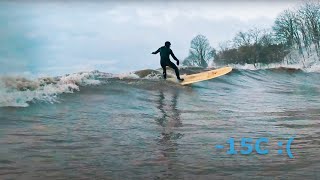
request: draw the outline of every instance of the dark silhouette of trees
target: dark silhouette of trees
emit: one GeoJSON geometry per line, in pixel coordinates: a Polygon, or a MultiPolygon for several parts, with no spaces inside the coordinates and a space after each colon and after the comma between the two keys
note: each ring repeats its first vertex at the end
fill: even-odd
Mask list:
{"type": "Polygon", "coordinates": [[[284,49],[284,44],[277,44],[271,31],[258,29],[256,27],[245,32],[238,32],[234,38],[230,46],[228,47],[224,47],[216,54],[215,59],[215,63],[219,65],[230,64],[253,64],[255,67],[258,63],[267,64],[272,63],[281,62],[287,53],[284,49]]]}
{"type": "Polygon", "coordinates": [[[202,35],[196,36],[191,42],[191,48],[188,56],[183,63],[184,65],[191,66],[196,66],[207,67],[209,62],[213,60],[216,65],[237,64],[253,64],[255,67],[258,64],[281,63],[287,55],[290,60],[292,50],[297,50],[303,59],[302,63],[305,67],[305,57],[316,54],[316,56],[320,61],[320,2],[307,2],[295,10],[286,10],[284,11],[276,17],[274,24],[270,30],[265,30],[254,28],[245,32],[241,31],[237,33],[233,39],[219,44],[219,50],[217,53],[210,45],[206,37],[202,35]]]}

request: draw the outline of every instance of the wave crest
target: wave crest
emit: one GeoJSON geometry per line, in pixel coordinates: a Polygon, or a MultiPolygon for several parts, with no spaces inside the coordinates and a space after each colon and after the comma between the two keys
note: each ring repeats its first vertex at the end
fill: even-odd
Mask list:
{"type": "Polygon", "coordinates": [[[98,79],[104,77],[109,77],[110,75],[96,71],[91,72],[82,72],[53,78],[49,77],[43,78],[39,78],[34,80],[30,80],[24,77],[0,77],[0,107],[27,107],[30,102],[37,101],[42,101],[46,102],[53,103],[58,101],[57,95],[64,93],[72,93],[75,91],[79,91],[80,86],[97,85],[102,82],[98,79]]]}

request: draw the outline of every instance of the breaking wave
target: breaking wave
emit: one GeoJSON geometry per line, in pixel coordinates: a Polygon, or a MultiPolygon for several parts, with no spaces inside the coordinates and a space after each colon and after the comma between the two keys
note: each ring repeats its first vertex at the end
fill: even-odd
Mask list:
{"type": "Polygon", "coordinates": [[[96,72],[86,72],[76,73],[59,77],[55,77],[53,78],[49,77],[43,78],[39,78],[34,80],[30,80],[24,77],[0,77],[0,107],[12,106],[17,107],[24,107],[28,106],[30,102],[37,101],[43,101],[51,103],[57,102],[57,95],[64,93],[72,93],[79,90],[80,86],[95,85],[100,84],[99,77],[103,76],[107,76],[107,74],[103,74],[96,72]]]}
{"type": "MultiPolygon", "coordinates": [[[[96,71],[88,72],[82,72],[64,75],[65,76],[51,77],[45,77],[34,79],[29,79],[21,76],[9,77],[6,76],[0,77],[0,107],[26,107],[30,105],[30,103],[39,102],[54,103],[59,102],[58,95],[65,93],[72,93],[80,91],[81,87],[88,86],[106,85],[109,80],[137,80],[141,79],[148,80],[156,80],[162,78],[162,69],[157,69],[155,70],[149,69],[142,70],[121,74],[113,74],[96,71]]],[[[320,72],[320,63],[315,63],[308,67],[302,67],[296,64],[294,65],[273,64],[267,66],[239,65],[229,65],[235,69],[232,73],[235,76],[249,76],[244,78],[250,78],[253,74],[243,73],[249,70],[258,70],[253,76],[259,76],[260,69],[262,74],[264,71],[275,72],[281,72],[285,73],[292,72],[302,72],[306,73],[313,72],[320,72]]],[[[208,70],[214,69],[216,68],[184,67],[180,67],[180,74],[192,74],[208,70]]],[[[169,78],[172,77],[176,77],[172,69],[168,68],[167,73],[169,78]]]]}

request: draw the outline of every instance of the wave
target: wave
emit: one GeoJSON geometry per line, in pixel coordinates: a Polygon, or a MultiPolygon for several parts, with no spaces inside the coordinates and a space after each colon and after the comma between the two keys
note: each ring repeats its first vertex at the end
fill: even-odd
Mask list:
{"type": "Polygon", "coordinates": [[[27,107],[30,102],[37,101],[43,101],[51,103],[57,102],[57,95],[64,93],[72,93],[79,90],[79,86],[96,85],[100,84],[100,80],[97,78],[105,77],[109,77],[110,75],[105,73],[101,73],[97,71],[91,72],[83,72],[65,75],[66,76],[54,77],[55,78],[49,77],[39,78],[34,80],[30,80],[24,77],[0,77],[0,107],[6,107],[10,106],[17,107],[27,107]]]}
{"type": "MultiPolygon", "coordinates": [[[[93,86],[102,84],[106,82],[111,79],[125,80],[140,79],[161,79],[163,74],[156,70],[150,70],[146,69],[148,70],[144,70],[121,74],[115,74],[107,73],[96,71],[75,73],[62,76],[54,77],[45,77],[34,79],[29,79],[25,77],[17,76],[10,76],[12,77],[4,76],[0,77],[0,107],[28,107],[30,103],[35,102],[41,102],[54,103],[58,102],[58,95],[65,93],[72,93],[80,91],[80,88],[86,86],[93,86]]],[[[169,77],[172,76],[169,69],[169,77]]]]}
{"type": "MultiPolygon", "coordinates": [[[[54,103],[59,102],[58,95],[65,93],[72,93],[80,91],[80,88],[86,86],[95,86],[105,84],[110,80],[113,81],[115,80],[127,82],[127,80],[132,81],[144,79],[145,80],[158,80],[162,79],[162,68],[154,70],[150,69],[140,70],[122,74],[113,74],[96,71],[74,73],[56,77],[44,77],[31,80],[21,76],[9,77],[0,77],[0,107],[27,107],[30,103],[37,102],[41,102],[54,103]]],[[[263,80],[265,76],[271,74],[268,72],[279,73],[309,72],[300,68],[279,66],[275,66],[261,69],[253,68],[249,65],[245,66],[241,66],[237,65],[231,74],[232,77],[238,77],[235,79],[246,81],[250,79],[254,81],[258,81],[257,79],[263,80]]],[[[213,67],[208,68],[192,67],[180,67],[180,74],[192,74],[213,69],[213,67]]],[[[173,69],[167,68],[167,77],[176,77],[173,69]]],[[[223,81],[234,81],[236,80],[225,79],[223,81]]],[[[229,82],[222,82],[227,83],[229,82]]]]}
{"type": "Polygon", "coordinates": [[[315,72],[319,73],[320,71],[320,61],[319,63],[315,63],[311,66],[305,67],[301,64],[290,64],[284,63],[278,64],[280,63],[274,64],[267,64],[269,65],[261,64],[255,64],[257,65],[249,64],[242,65],[236,64],[231,64],[227,65],[235,69],[242,70],[275,70],[280,69],[278,70],[298,71],[311,72],[315,72]]]}
{"type": "MultiPolygon", "coordinates": [[[[10,76],[12,77],[4,76],[0,77],[0,107],[28,107],[30,103],[37,102],[41,102],[54,103],[58,102],[58,95],[65,93],[72,93],[80,91],[80,88],[86,86],[99,85],[105,83],[109,80],[113,79],[121,80],[144,79],[150,80],[155,79],[162,79],[162,70],[160,69],[154,70],[150,69],[146,69],[122,74],[113,74],[96,71],[88,72],[82,72],[64,75],[65,76],[51,77],[45,77],[34,79],[29,79],[25,77],[17,76],[10,76]]],[[[189,74],[202,71],[204,68],[182,68],[181,72],[189,74]]],[[[175,77],[173,70],[167,69],[168,77],[175,77]]]]}

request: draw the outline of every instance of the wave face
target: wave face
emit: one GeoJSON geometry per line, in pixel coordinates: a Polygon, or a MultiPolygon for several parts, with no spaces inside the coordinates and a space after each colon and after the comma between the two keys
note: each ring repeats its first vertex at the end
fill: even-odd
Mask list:
{"type": "MultiPolygon", "coordinates": [[[[56,77],[45,77],[31,80],[24,77],[14,76],[16,77],[0,77],[0,107],[27,107],[31,103],[43,102],[52,103],[59,102],[59,94],[67,94],[81,91],[81,87],[87,87],[105,84],[109,81],[120,81],[128,83],[131,81],[146,80],[145,84],[153,83],[157,87],[160,80],[162,85],[162,73],[161,69],[154,70],[149,69],[133,72],[122,74],[113,74],[96,71],[88,72],[82,72],[56,77]]],[[[297,66],[290,66],[284,67],[273,65],[263,68],[257,69],[251,65],[233,65],[234,70],[228,78],[223,78],[227,84],[235,84],[234,89],[238,86],[248,86],[253,88],[256,84],[263,82],[268,82],[270,87],[273,86],[284,86],[286,87],[298,82],[300,78],[302,84],[306,82],[304,78],[306,76],[310,86],[318,85],[317,75],[320,69],[316,65],[308,68],[300,68],[297,66]],[[236,82],[236,79],[240,79],[241,81],[236,82]],[[295,77],[292,78],[292,73],[295,77]],[[247,81],[249,83],[243,83],[247,81]]],[[[183,67],[179,69],[181,74],[191,74],[205,71],[211,68],[207,69],[196,67],[183,67]]],[[[174,72],[168,68],[168,77],[175,77],[174,72]]],[[[142,82],[141,86],[145,86],[142,82]]],[[[171,84],[168,81],[167,84],[171,84]]]]}

